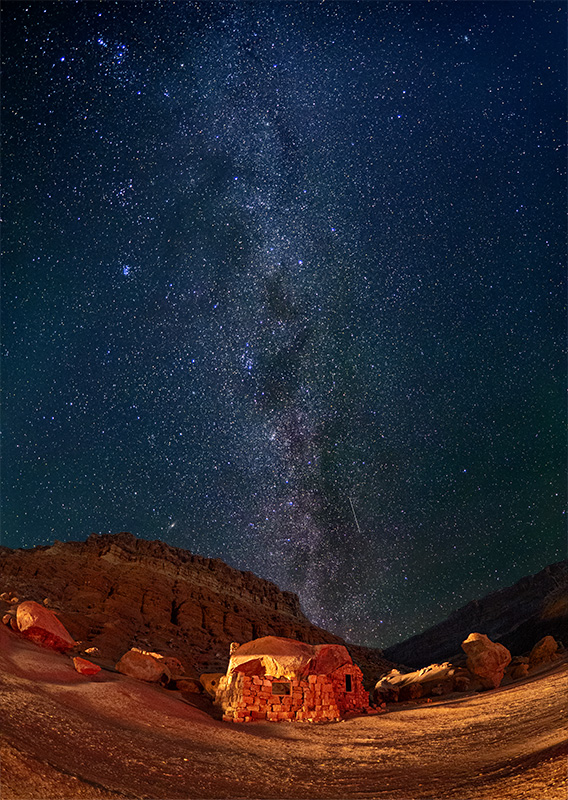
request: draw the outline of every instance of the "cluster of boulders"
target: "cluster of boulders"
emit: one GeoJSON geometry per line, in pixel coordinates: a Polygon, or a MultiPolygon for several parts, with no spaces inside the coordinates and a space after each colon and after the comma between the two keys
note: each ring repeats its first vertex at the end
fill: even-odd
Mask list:
{"type": "Polygon", "coordinates": [[[133,647],[123,655],[116,665],[116,670],[123,674],[136,679],[159,684],[168,689],[180,691],[182,698],[191,705],[209,713],[214,713],[213,702],[215,698],[216,690],[223,673],[210,673],[198,674],[195,669],[183,665],[177,658],[133,647]]]}
{"type": "MultiPolygon", "coordinates": [[[[74,640],[52,609],[48,608],[49,600],[45,599],[43,604],[30,600],[22,601],[16,596],[5,592],[0,595],[0,600],[11,605],[2,617],[2,622],[16,632],[36,644],[70,656],[77,672],[86,676],[98,675],[102,667],[94,661],[108,662],[97,647],[82,648],[82,643],[74,640]]],[[[185,668],[178,658],[133,647],[123,655],[115,666],[116,671],[133,678],[159,684],[170,689],[179,690],[187,701],[205,710],[210,710],[217,686],[223,673],[198,675],[195,670],[185,668]]]]}
{"type": "Polygon", "coordinates": [[[528,656],[512,657],[508,649],[481,633],[471,633],[462,643],[462,648],[465,654],[465,664],[458,661],[433,664],[413,672],[394,669],[381,677],[375,685],[375,698],[390,702],[409,701],[437,697],[455,692],[475,691],[498,688],[504,680],[508,683],[526,677],[532,669],[560,658],[558,642],[551,636],[546,636],[536,643],[528,656]]]}
{"type": "MultiPolygon", "coordinates": [[[[12,593],[3,592],[0,598],[8,607],[2,617],[2,622],[32,642],[70,656],[77,672],[86,676],[96,676],[101,670],[100,662],[127,676],[180,691],[183,698],[192,705],[211,713],[220,685],[224,686],[225,672],[199,674],[195,669],[185,666],[178,658],[132,646],[116,663],[104,657],[96,646],[84,647],[82,642],[75,641],[51,608],[47,598],[41,603],[31,600],[22,601],[12,593]]],[[[534,670],[561,657],[561,648],[553,636],[546,636],[534,645],[529,655],[512,657],[508,649],[481,633],[471,633],[462,643],[464,656],[451,662],[430,665],[414,672],[401,669],[393,669],[378,680],[371,700],[377,709],[384,709],[384,703],[435,698],[455,692],[463,692],[497,688],[502,684],[524,678],[534,670]]],[[[253,689],[269,694],[270,708],[262,709],[266,714],[281,715],[290,713],[285,699],[272,697],[272,689],[263,683],[268,679],[263,675],[258,688],[251,677],[246,688],[249,694],[254,694],[253,689]]],[[[247,699],[245,706],[257,710],[247,699]]],[[[300,692],[300,684],[293,691],[300,692]]],[[[240,704],[237,715],[241,716],[240,704]]],[[[315,698],[314,709],[318,706],[315,698]]]]}

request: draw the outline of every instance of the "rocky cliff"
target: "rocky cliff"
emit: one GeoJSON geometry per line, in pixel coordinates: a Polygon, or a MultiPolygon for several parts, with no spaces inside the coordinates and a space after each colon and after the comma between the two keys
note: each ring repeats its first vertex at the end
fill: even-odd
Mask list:
{"type": "MultiPolygon", "coordinates": [[[[84,648],[96,646],[109,660],[115,661],[133,645],[175,656],[202,672],[225,670],[228,662],[230,642],[242,643],[266,635],[283,636],[310,643],[344,643],[342,639],[313,625],[302,613],[297,595],[280,590],[277,586],[250,573],[233,569],[218,559],[205,558],[158,541],[146,541],[125,532],[113,535],[92,535],[84,542],[56,543],[52,546],[16,550],[0,547],[0,590],[22,599],[34,599],[54,609],[73,637],[83,642],[84,648]]],[[[391,667],[379,651],[348,645],[351,655],[370,679],[391,667]]]]}
{"type": "Polygon", "coordinates": [[[568,646],[568,561],[565,560],[549,566],[533,576],[526,576],[515,584],[469,603],[453,613],[446,620],[407,640],[384,650],[385,657],[399,663],[414,667],[422,667],[434,662],[441,662],[461,653],[461,643],[472,632],[479,632],[487,635],[492,640],[501,643],[514,654],[519,655],[528,652],[538,640],[550,634],[568,646]]]}

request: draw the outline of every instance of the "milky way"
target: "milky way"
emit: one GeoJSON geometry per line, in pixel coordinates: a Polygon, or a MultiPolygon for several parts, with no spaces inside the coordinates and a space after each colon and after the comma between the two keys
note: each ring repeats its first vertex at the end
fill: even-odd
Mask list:
{"type": "Polygon", "coordinates": [[[3,169],[4,175],[3,276],[4,491],[3,544],[26,547],[122,530],[220,558],[296,592],[311,620],[357,642],[385,646],[431,625],[460,605],[564,557],[563,451],[565,188],[565,6],[549,3],[28,3],[12,2],[3,6],[3,169]]]}

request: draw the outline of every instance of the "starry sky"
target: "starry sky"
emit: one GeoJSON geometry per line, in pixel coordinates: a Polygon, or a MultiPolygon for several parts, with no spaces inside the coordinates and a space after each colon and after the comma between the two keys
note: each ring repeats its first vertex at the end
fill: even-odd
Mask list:
{"type": "Polygon", "coordinates": [[[565,293],[565,148],[566,4],[551,2],[5,2],[2,9],[3,109],[2,345],[3,357],[2,544],[27,547],[123,530],[216,557],[296,592],[312,621],[357,643],[387,647],[445,618],[453,609],[565,557],[564,477],[565,293]]]}

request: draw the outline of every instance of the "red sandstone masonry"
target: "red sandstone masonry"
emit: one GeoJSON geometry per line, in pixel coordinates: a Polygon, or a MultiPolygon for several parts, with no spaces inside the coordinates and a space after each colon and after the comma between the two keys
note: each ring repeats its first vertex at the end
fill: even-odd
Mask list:
{"type": "Polygon", "coordinates": [[[304,679],[295,679],[287,681],[281,678],[252,676],[245,676],[240,673],[234,673],[220,680],[216,701],[223,708],[223,721],[245,722],[264,719],[270,721],[303,721],[316,722],[338,720],[347,712],[366,712],[369,708],[368,694],[363,688],[361,671],[356,665],[348,664],[338,669],[330,675],[309,675],[304,679]],[[290,684],[291,693],[287,695],[272,695],[272,682],[286,682],[290,684]],[[345,675],[351,675],[352,692],[345,691],[345,675]]]}

